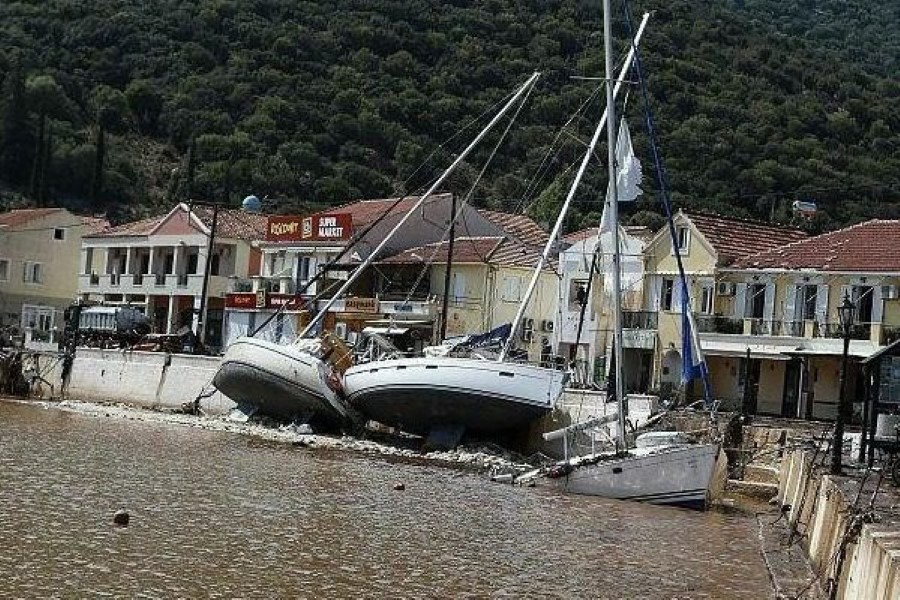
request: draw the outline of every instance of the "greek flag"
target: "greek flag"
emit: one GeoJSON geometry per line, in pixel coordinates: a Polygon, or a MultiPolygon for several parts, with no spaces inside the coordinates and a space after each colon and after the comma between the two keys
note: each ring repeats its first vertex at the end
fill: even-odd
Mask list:
{"type": "Polygon", "coordinates": [[[681,300],[682,324],[682,366],[681,383],[685,385],[698,377],[702,379],[704,387],[704,397],[707,403],[711,400],[707,367],[701,348],[696,325],[690,305],[690,299],[686,280],[682,278],[681,283],[682,287],[681,300]]]}

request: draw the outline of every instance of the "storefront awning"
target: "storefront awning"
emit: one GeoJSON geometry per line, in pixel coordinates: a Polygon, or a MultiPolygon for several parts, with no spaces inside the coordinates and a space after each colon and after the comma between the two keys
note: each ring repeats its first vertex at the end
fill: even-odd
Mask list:
{"type": "Polygon", "coordinates": [[[701,341],[701,347],[704,354],[708,356],[746,357],[749,348],[751,358],[780,361],[789,361],[792,357],[784,353],[785,348],[758,344],[744,344],[733,342],[725,342],[717,341],[711,342],[705,341],[701,341]]]}

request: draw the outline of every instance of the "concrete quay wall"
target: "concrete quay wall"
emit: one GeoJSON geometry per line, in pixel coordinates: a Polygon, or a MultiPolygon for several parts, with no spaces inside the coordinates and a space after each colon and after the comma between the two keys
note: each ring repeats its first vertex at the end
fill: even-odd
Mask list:
{"type": "MultiPolygon", "coordinates": [[[[900,528],[893,524],[867,523],[861,525],[853,505],[855,498],[851,498],[844,480],[819,473],[813,463],[814,452],[806,450],[795,450],[785,456],[780,470],[778,500],[789,522],[800,533],[812,566],[825,582],[838,579],[837,598],[859,600],[894,600],[900,597],[900,528]],[[840,565],[841,553],[845,558],[840,565]]],[[[868,504],[870,494],[863,493],[859,504],[868,504]]]]}
{"type": "MultiPolygon", "coordinates": [[[[155,409],[178,409],[185,403],[192,402],[197,396],[210,387],[211,380],[219,365],[219,358],[211,357],[147,352],[80,348],[77,352],[66,391],[66,396],[80,400],[102,402],[124,402],[137,406],[155,409]]],[[[216,390],[213,395],[200,401],[203,411],[212,414],[224,414],[231,410],[236,404],[216,390]]],[[[59,365],[53,374],[56,382],[61,381],[61,368],[59,365]]]]}

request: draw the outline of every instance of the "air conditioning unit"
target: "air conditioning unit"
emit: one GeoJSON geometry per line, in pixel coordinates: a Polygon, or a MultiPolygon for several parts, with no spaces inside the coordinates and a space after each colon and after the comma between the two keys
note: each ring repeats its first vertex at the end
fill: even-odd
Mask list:
{"type": "Polygon", "coordinates": [[[882,287],[882,295],[883,299],[898,299],[898,286],[894,285],[886,285],[882,287]]]}
{"type": "Polygon", "coordinates": [[[530,318],[525,318],[523,321],[521,336],[523,341],[530,342],[533,340],[534,334],[534,319],[530,318]]]}
{"type": "Polygon", "coordinates": [[[723,282],[725,281],[717,283],[717,295],[722,296],[734,296],[736,288],[736,284],[732,282],[723,282]]]}
{"type": "Polygon", "coordinates": [[[553,332],[554,330],[554,321],[552,320],[546,320],[542,321],[542,331],[547,332],[553,332]]]}

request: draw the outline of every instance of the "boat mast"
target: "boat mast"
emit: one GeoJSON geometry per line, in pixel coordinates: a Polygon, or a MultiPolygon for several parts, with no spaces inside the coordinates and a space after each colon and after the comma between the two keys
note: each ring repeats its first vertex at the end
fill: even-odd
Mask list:
{"type": "Polygon", "coordinates": [[[400,228],[404,225],[414,212],[420,208],[427,198],[431,196],[486,135],[534,84],[541,73],[535,71],[529,78],[515,93],[485,127],[406,213],[362,263],[356,268],[345,283],[326,303],[324,307],[315,315],[299,335],[298,339],[305,338],[310,331],[322,320],[327,312],[339,298],[343,296],[350,287],[375,259],[400,228]]]}
{"type": "MultiPolygon", "coordinates": [[[[576,175],[573,181],[555,224],[533,273],[524,297],[521,301],[511,327],[510,333],[497,360],[504,361],[511,347],[513,340],[523,318],[525,310],[535,290],[539,276],[553,249],[561,231],[564,220],[572,200],[589,163],[594,154],[594,150],[604,126],[608,119],[608,114],[605,110],[595,130],[576,175]]],[[[614,98],[618,92],[624,79],[628,73],[637,48],[650,14],[645,13],[626,58],[612,92],[614,98]]],[[[607,74],[607,82],[611,84],[610,76],[607,74]]]]}
{"type": "Polygon", "coordinates": [[[444,280],[444,293],[442,303],[442,307],[440,337],[439,343],[442,343],[446,338],[448,316],[449,300],[449,291],[451,280],[452,265],[455,237],[456,210],[457,204],[456,195],[452,195],[451,212],[451,220],[449,232],[448,254],[444,280]]]}
{"type": "Polygon", "coordinates": [[[613,344],[615,391],[618,410],[617,445],[619,450],[626,450],[625,412],[624,389],[622,373],[622,337],[620,252],[619,241],[617,174],[616,156],[617,124],[615,117],[615,97],[612,78],[613,72],[610,0],[603,0],[605,75],[608,124],[607,128],[609,184],[607,198],[607,208],[612,231],[614,248],[612,258],[613,275],[612,280],[613,344]]]}

